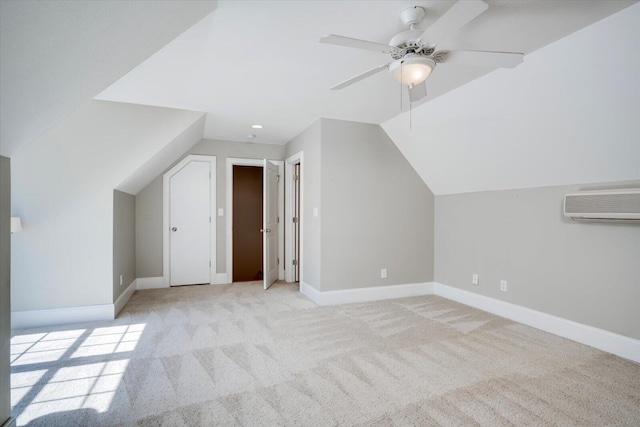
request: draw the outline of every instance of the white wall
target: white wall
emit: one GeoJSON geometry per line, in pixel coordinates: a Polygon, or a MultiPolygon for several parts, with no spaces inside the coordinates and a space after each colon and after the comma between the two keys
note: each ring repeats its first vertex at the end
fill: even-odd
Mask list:
{"type": "Polygon", "coordinates": [[[23,218],[23,230],[12,242],[12,310],[17,311],[91,305],[112,303],[113,215],[113,189],[201,117],[203,113],[101,101],[89,101],[59,126],[26,146],[12,158],[12,202],[15,214],[23,218]]]}
{"type": "MultiPolygon", "coordinates": [[[[582,183],[624,181],[640,178],[640,119],[640,55],[640,4],[636,4],[525,57],[524,63],[514,69],[498,70],[413,110],[411,128],[408,114],[401,115],[383,124],[385,130],[436,195],[468,192],[582,183]]],[[[435,72],[446,72],[446,66],[441,66],[435,72]]]]}
{"type": "Polygon", "coordinates": [[[88,101],[215,9],[217,0],[193,1],[78,1],[49,0],[45,1],[0,1],[0,91],[3,95],[0,99],[0,153],[14,158],[19,148],[52,129],[88,101]]]}

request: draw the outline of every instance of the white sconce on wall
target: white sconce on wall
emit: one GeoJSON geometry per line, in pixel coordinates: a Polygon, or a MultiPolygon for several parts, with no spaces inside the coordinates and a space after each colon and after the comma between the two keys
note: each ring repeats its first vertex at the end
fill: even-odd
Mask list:
{"type": "Polygon", "coordinates": [[[22,225],[21,218],[19,217],[11,217],[11,234],[18,232],[22,230],[22,225]]]}

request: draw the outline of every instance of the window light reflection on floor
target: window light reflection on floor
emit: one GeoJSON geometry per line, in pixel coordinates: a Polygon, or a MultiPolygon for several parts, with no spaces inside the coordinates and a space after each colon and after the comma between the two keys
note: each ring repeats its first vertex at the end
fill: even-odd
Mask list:
{"type": "Polygon", "coordinates": [[[146,324],[134,324],[100,328],[63,330],[46,333],[31,333],[13,336],[11,340],[11,358],[12,362],[11,383],[11,404],[14,409],[14,414],[19,413],[18,424],[23,425],[53,412],[85,410],[103,413],[108,410],[117,392],[122,392],[124,375],[130,360],[130,355],[135,349],[144,331],[146,324]]]}

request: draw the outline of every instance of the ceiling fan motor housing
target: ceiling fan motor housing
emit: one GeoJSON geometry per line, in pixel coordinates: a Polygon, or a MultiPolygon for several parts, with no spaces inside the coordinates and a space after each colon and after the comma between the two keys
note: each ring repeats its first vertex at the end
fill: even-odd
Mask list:
{"type": "Polygon", "coordinates": [[[391,56],[395,59],[399,59],[410,53],[420,54],[418,55],[428,56],[432,54],[434,49],[418,41],[424,30],[417,29],[426,15],[425,9],[419,6],[415,6],[404,9],[399,16],[405,25],[411,28],[396,35],[390,40],[389,44],[400,50],[393,52],[391,56]]]}
{"type": "Polygon", "coordinates": [[[426,15],[425,9],[419,6],[413,6],[404,9],[400,14],[400,18],[405,26],[419,26],[426,15]]]}

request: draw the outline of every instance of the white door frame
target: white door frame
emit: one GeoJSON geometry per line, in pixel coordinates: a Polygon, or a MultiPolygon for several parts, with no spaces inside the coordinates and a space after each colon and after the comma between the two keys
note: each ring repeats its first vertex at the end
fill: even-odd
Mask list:
{"type": "Polygon", "coordinates": [[[210,162],[210,211],[211,215],[210,230],[210,284],[214,284],[217,270],[216,265],[216,228],[214,220],[216,211],[216,156],[194,155],[188,155],[163,175],[163,276],[163,283],[165,287],[170,287],[170,235],[169,231],[170,227],[170,178],[181,170],[193,160],[210,162]]]}
{"type": "MultiPolygon", "coordinates": [[[[300,218],[299,231],[299,249],[300,253],[299,260],[299,282],[303,283],[303,266],[304,262],[303,249],[303,238],[304,234],[303,231],[304,223],[303,219],[304,196],[304,183],[303,150],[286,159],[285,164],[285,199],[286,203],[285,210],[285,220],[284,225],[281,229],[286,228],[285,262],[287,266],[292,267],[294,240],[294,227],[293,218],[295,211],[295,207],[293,204],[293,191],[294,185],[293,176],[294,166],[299,163],[300,165],[300,176],[299,180],[300,190],[300,209],[299,214],[300,218]]],[[[285,270],[285,280],[288,282],[294,282],[293,268],[289,268],[285,270]]]]}
{"type": "MultiPolygon", "coordinates": [[[[232,158],[230,157],[226,159],[226,257],[226,283],[233,283],[233,235],[232,231],[233,213],[233,165],[263,167],[265,159],[232,158]]],[[[281,178],[278,183],[278,217],[284,218],[284,162],[280,160],[276,160],[266,159],[278,166],[278,172],[281,178]]],[[[279,227],[278,240],[278,256],[281,261],[284,259],[284,227],[279,227]]],[[[280,262],[278,268],[278,280],[284,280],[285,271],[283,262],[280,262]]]]}

